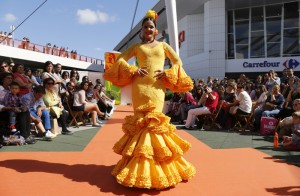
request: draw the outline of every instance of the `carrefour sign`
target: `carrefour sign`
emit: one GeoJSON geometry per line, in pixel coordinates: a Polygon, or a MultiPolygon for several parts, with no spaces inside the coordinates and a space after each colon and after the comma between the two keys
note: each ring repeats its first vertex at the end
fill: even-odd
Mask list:
{"type": "Polygon", "coordinates": [[[286,68],[291,68],[293,69],[300,68],[300,57],[294,57],[290,58],[282,57],[278,57],[274,58],[267,58],[247,59],[232,59],[226,61],[226,72],[250,72],[257,71],[266,72],[272,69],[276,71],[281,71],[286,68]]]}
{"type": "Polygon", "coordinates": [[[244,68],[250,68],[265,67],[279,67],[280,62],[273,62],[265,61],[263,62],[256,62],[254,63],[244,62],[243,65],[244,68]]]}

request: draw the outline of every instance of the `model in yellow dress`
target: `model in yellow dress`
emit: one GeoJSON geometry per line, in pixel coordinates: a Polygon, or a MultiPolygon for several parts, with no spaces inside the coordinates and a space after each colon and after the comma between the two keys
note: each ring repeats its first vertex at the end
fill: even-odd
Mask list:
{"type": "Polygon", "coordinates": [[[176,127],[170,123],[170,118],[166,116],[162,113],[166,88],[178,92],[184,92],[192,89],[193,85],[192,80],[186,74],[182,67],[182,63],[179,57],[168,44],[161,42],[155,41],[156,28],[155,17],[150,16],[156,12],[150,11],[149,17],[149,10],[143,22],[142,35],[143,42],[132,46],[119,56],[115,64],[104,74],[104,78],[110,81],[117,86],[124,86],[132,83],[132,99],[134,114],[126,117],[122,128],[125,135],[114,145],[113,150],[122,156],[122,158],[113,169],[112,173],[120,184],[131,187],[161,189],[173,186],[183,180],[187,180],[195,175],[196,171],[193,165],[186,161],[182,156],[190,147],[190,143],[182,139],[175,134],[176,127]],[[172,61],[172,68],[163,71],[166,56],[172,61]],[[130,65],[126,62],[134,56],[137,58],[139,66],[130,65]]]}

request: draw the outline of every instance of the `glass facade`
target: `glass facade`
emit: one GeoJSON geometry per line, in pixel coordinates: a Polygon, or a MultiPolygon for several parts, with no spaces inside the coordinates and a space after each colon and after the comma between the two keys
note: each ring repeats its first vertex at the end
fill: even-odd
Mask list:
{"type": "Polygon", "coordinates": [[[287,3],[272,5],[267,5],[259,7],[255,7],[232,10],[227,11],[227,42],[228,46],[227,51],[227,59],[234,59],[260,58],[271,57],[300,56],[300,49],[299,44],[300,40],[299,29],[299,2],[291,2],[287,3]]]}

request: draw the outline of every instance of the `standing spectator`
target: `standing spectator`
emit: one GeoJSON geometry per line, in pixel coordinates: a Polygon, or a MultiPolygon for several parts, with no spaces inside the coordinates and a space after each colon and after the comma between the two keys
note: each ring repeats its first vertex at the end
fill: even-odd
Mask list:
{"type": "Polygon", "coordinates": [[[79,77],[80,79],[79,73],[74,69],[72,69],[70,73],[70,78],[74,77],[76,81],[76,85],[79,81],[79,77]]]}
{"type": "Polygon", "coordinates": [[[12,72],[13,68],[15,65],[12,61],[10,64],[9,62],[9,72],[12,72]]]}
{"type": "Polygon", "coordinates": [[[12,45],[11,44],[12,38],[12,33],[9,33],[6,40],[8,46],[12,45]]]}
{"type": "Polygon", "coordinates": [[[3,61],[1,64],[1,68],[0,66],[1,70],[0,71],[3,72],[11,72],[9,71],[9,67],[7,63],[8,62],[3,61]]]}
{"type": "Polygon", "coordinates": [[[20,90],[19,95],[21,96],[26,94],[32,91],[33,83],[34,82],[25,75],[24,66],[23,64],[18,64],[14,66],[12,72],[13,70],[14,82],[18,83],[20,87],[20,90]]]}
{"type": "Polygon", "coordinates": [[[67,71],[63,71],[62,76],[62,78],[63,82],[62,82],[66,87],[66,84],[70,81],[69,77],[70,79],[69,74],[69,72],[67,71]]]}
{"type": "Polygon", "coordinates": [[[60,76],[56,74],[54,74],[53,65],[54,64],[50,61],[46,61],[48,62],[45,62],[44,67],[44,72],[42,74],[41,79],[44,80],[45,80],[45,79],[50,77],[50,78],[54,79],[55,83],[54,87],[53,87],[56,93],[59,95],[60,87],[61,82],[62,84],[62,80],[60,76]]]}
{"type": "Polygon", "coordinates": [[[300,79],[296,76],[295,77],[294,72],[292,68],[287,68],[284,73],[284,77],[282,79],[282,83],[287,84],[289,79],[290,78],[294,78],[297,83],[300,79]]]}

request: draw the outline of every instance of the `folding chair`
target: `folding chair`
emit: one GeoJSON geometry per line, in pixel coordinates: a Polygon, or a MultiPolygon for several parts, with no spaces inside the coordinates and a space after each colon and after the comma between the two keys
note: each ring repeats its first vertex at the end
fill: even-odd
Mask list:
{"type": "Polygon", "coordinates": [[[218,118],[218,117],[223,105],[224,101],[222,100],[220,101],[219,101],[216,109],[213,113],[200,115],[197,116],[198,121],[204,121],[204,125],[208,126],[213,129],[214,128],[219,129],[223,128],[216,122],[218,118]]]}
{"type": "Polygon", "coordinates": [[[253,125],[252,121],[254,113],[255,105],[254,103],[252,106],[251,112],[248,114],[236,114],[235,116],[236,122],[233,128],[231,129],[236,130],[242,130],[244,132],[245,130],[249,130],[252,129],[253,125]]]}
{"type": "Polygon", "coordinates": [[[85,125],[84,114],[84,112],[82,111],[73,111],[72,109],[72,105],[68,99],[65,99],[65,101],[67,104],[69,110],[67,111],[69,111],[72,118],[72,119],[68,125],[69,126],[75,125],[78,129],[80,125],[85,125]]]}

